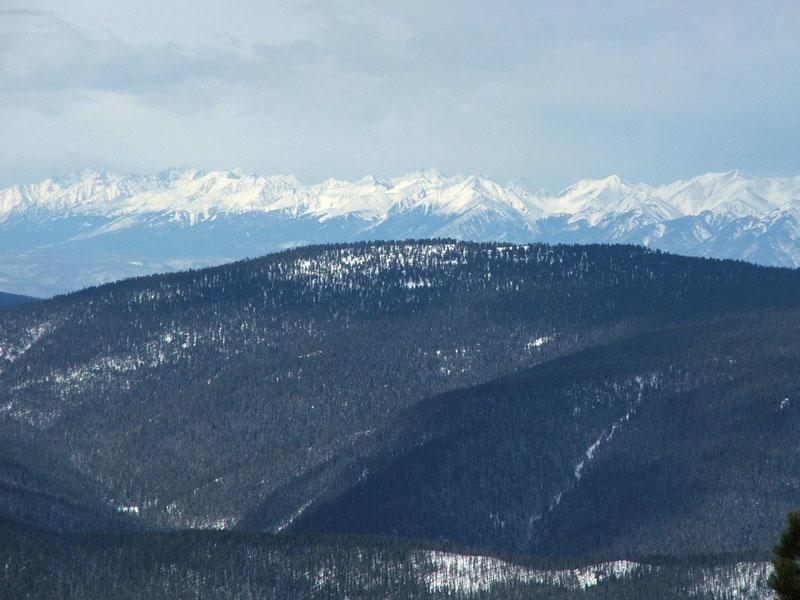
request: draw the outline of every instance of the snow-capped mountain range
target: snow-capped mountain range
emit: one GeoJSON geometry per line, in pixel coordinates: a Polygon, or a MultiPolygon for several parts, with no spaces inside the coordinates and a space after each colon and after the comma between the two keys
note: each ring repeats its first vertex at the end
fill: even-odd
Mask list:
{"type": "Polygon", "coordinates": [[[362,240],[443,237],[473,240],[503,240],[516,242],[635,243],[681,254],[741,259],[768,265],[800,266],[800,178],[756,178],[739,171],[709,174],[660,186],[628,182],[617,176],[583,180],[557,193],[546,193],[520,178],[503,185],[483,176],[445,176],[433,169],[386,180],[366,177],[354,182],[332,180],[305,186],[292,176],[260,176],[236,170],[204,172],[193,169],[172,169],[156,175],[123,175],[86,170],[28,185],[15,185],[0,192],[0,290],[44,296],[124,277],[215,264],[303,244],[362,240]]]}

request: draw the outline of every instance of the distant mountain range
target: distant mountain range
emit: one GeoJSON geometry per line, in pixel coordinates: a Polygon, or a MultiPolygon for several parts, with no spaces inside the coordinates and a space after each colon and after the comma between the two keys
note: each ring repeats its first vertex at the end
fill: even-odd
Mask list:
{"type": "Polygon", "coordinates": [[[332,180],[307,187],[291,176],[259,176],[235,170],[204,172],[193,169],[172,169],[156,175],[122,175],[86,170],[28,185],[15,185],[0,192],[0,290],[44,296],[131,276],[211,265],[305,244],[367,240],[447,237],[466,240],[561,243],[634,243],[686,255],[741,259],[767,265],[800,266],[800,178],[756,178],[739,171],[711,173],[661,186],[627,182],[619,177],[581,181],[556,194],[546,193],[520,178],[503,185],[483,176],[447,177],[432,169],[386,180],[367,177],[355,182],[332,180]]]}

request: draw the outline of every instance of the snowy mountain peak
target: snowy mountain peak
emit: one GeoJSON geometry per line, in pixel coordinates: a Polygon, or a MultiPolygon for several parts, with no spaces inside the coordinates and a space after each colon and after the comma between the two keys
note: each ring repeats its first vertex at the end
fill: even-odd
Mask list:
{"type": "Polygon", "coordinates": [[[306,186],[291,175],[264,176],[237,169],[207,171],[178,167],[153,175],[125,175],[86,170],[0,190],[0,260],[0,285],[11,291],[42,294],[135,274],[217,263],[301,244],[376,239],[443,237],[477,240],[637,243],[685,254],[738,258],[768,264],[800,266],[800,178],[755,178],[741,171],[710,173],[660,186],[631,182],[616,174],[602,179],[584,179],[557,193],[547,193],[522,178],[503,185],[484,175],[444,175],[434,168],[386,179],[367,176],[352,182],[336,178],[306,186]],[[59,266],[73,245],[88,256],[97,249],[97,256],[69,279],[69,268],[59,266]],[[102,248],[114,247],[116,259],[102,248]]]}
{"type": "Polygon", "coordinates": [[[220,212],[236,213],[286,211],[296,215],[311,215],[323,220],[350,214],[368,220],[384,220],[392,213],[421,209],[449,215],[471,210],[518,214],[523,221],[564,214],[597,224],[611,216],[632,212],[652,213],[659,219],[696,215],[706,212],[740,218],[749,216],[758,217],[795,206],[800,196],[800,178],[756,179],[741,171],[709,173],[657,187],[627,181],[618,175],[597,179],[584,179],[556,194],[546,194],[526,180],[517,179],[504,186],[485,176],[476,175],[445,177],[436,169],[429,169],[386,180],[366,176],[354,182],[331,178],[319,184],[306,186],[290,175],[260,176],[237,169],[207,172],[185,168],[167,170],[153,176],[123,175],[85,170],[33,184],[13,186],[0,192],[0,218],[30,210],[59,212],[70,211],[83,214],[127,216],[167,212],[182,212],[201,218],[220,212]]]}
{"type": "Polygon", "coordinates": [[[606,190],[629,190],[633,186],[623,179],[618,175],[614,174],[602,179],[584,179],[580,180],[571,186],[565,189],[561,194],[566,194],[570,193],[575,194],[596,193],[600,193],[606,190]]]}

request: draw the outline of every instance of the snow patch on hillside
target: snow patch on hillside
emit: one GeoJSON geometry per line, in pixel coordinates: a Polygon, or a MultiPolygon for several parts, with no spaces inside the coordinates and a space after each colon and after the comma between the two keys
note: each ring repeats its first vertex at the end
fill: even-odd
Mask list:
{"type": "MultiPolygon", "coordinates": [[[[619,579],[660,572],[664,567],[626,560],[611,561],[579,567],[562,569],[539,569],[526,567],[492,557],[433,551],[426,553],[426,558],[433,566],[433,570],[425,574],[425,581],[431,593],[438,594],[456,593],[463,594],[477,594],[490,591],[493,586],[509,583],[536,584],[576,591],[587,590],[612,578],[619,579]]],[[[685,593],[687,597],[706,596],[718,598],[727,597],[743,600],[767,600],[772,597],[766,583],[772,566],[766,562],[739,562],[731,565],[687,568],[686,583],[677,591],[685,593]]]]}
{"type": "Polygon", "coordinates": [[[310,507],[314,500],[309,500],[304,503],[275,528],[275,533],[279,533],[285,530],[310,507]]]}
{"type": "Polygon", "coordinates": [[[426,581],[431,592],[436,593],[450,592],[474,594],[489,590],[492,586],[506,582],[532,583],[558,587],[574,590],[582,590],[595,586],[612,577],[624,577],[641,570],[652,570],[656,568],[625,560],[615,561],[571,569],[547,570],[527,568],[492,557],[454,554],[434,551],[427,555],[434,566],[434,570],[426,575],[426,581]]]}
{"type": "MultiPolygon", "coordinates": [[[[617,420],[592,443],[586,450],[583,457],[579,460],[574,469],[574,476],[576,480],[580,480],[584,469],[587,464],[592,461],[601,445],[609,443],[625,423],[630,420],[641,403],[645,387],[645,379],[641,376],[636,376],[635,381],[639,387],[636,398],[631,404],[627,412],[617,420]]],[[[653,375],[649,377],[651,386],[655,384],[657,377],[653,375]]]]}
{"type": "Polygon", "coordinates": [[[688,593],[700,595],[705,594],[715,597],[721,597],[725,596],[739,600],[771,600],[774,596],[768,586],[768,579],[773,567],[769,562],[744,561],[729,565],[706,568],[702,570],[698,583],[686,590],[688,593]]]}

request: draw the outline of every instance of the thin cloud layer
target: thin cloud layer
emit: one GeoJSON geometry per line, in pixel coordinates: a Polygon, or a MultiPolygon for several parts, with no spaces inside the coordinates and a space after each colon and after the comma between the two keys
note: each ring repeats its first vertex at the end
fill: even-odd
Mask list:
{"type": "Polygon", "coordinates": [[[384,3],[324,2],[293,4],[234,2],[226,13],[213,3],[197,2],[191,14],[180,13],[181,3],[147,1],[112,13],[86,3],[40,1],[0,12],[0,127],[14,143],[0,149],[0,185],[87,166],[127,171],[157,170],[173,164],[212,168],[238,166],[261,172],[292,172],[310,182],[330,176],[390,175],[434,164],[449,172],[481,171],[502,180],[520,174],[554,188],[581,177],[620,172],[630,178],[657,181],[709,170],[740,167],[762,174],[800,172],[797,106],[800,102],[800,6],[797,2],[753,3],[635,3],[595,4],[504,2],[384,3]]]}

